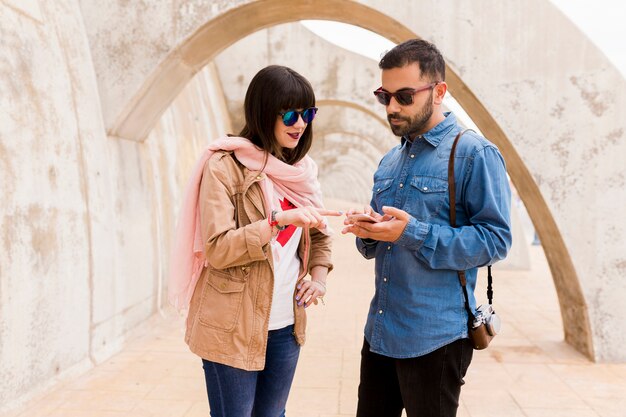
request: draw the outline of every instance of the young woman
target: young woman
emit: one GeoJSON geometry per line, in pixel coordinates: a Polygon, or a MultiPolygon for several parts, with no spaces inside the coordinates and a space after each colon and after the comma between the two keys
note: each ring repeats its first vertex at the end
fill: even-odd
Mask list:
{"type": "Polygon", "coordinates": [[[312,143],[312,122],[316,113],[314,91],[306,79],[291,69],[283,66],[269,66],[257,73],[249,85],[244,102],[245,126],[238,137],[223,138],[212,143],[199,161],[187,189],[178,228],[169,289],[170,299],[178,308],[189,308],[185,340],[193,352],[202,358],[210,409],[213,417],[247,416],[264,417],[284,416],[285,406],[297,363],[300,347],[305,341],[305,309],[326,293],[326,277],[331,268],[329,231],[324,216],[342,213],[323,209],[316,164],[307,155],[312,143]]]}

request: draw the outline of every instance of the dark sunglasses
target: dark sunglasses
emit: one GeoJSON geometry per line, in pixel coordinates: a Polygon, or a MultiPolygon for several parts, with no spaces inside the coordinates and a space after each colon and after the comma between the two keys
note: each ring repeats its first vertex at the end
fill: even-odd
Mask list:
{"type": "Polygon", "coordinates": [[[285,126],[291,126],[295,124],[298,120],[300,115],[305,123],[311,123],[315,116],[318,109],[317,107],[311,107],[302,111],[298,111],[294,109],[279,113],[285,126]]]}
{"type": "Polygon", "coordinates": [[[422,91],[428,90],[433,88],[441,82],[434,82],[436,83],[431,83],[423,87],[416,89],[406,88],[408,89],[402,89],[394,93],[391,93],[385,90],[381,87],[373,92],[377,99],[380,103],[386,106],[390,104],[391,97],[394,97],[398,103],[400,105],[404,106],[413,104],[413,99],[414,95],[422,91]]]}

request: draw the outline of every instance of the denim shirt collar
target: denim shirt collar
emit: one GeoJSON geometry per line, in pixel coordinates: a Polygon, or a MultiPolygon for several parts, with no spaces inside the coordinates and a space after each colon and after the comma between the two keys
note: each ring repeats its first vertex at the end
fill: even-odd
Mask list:
{"type": "MultiPolygon", "coordinates": [[[[445,119],[438,124],[430,130],[421,136],[423,138],[434,147],[436,148],[440,143],[449,131],[457,124],[456,117],[452,112],[444,112],[445,119]]],[[[401,144],[404,145],[408,140],[408,136],[401,137],[401,144]]]]}

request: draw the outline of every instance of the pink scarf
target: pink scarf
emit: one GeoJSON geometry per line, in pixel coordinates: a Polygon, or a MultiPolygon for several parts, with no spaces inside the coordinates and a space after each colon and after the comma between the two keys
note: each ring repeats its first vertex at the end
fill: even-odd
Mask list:
{"type": "MultiPolygon", "coordinates": [[[[212,142],[204,152],[196,164],[186,188],[174,240],[174,248],[170,261],[170,271],[168,288],[169,300],[177,309],[187,309],[195,287],[203,268],[207,265],[200,227],[200,212],[198,203],[201,179],[206,162],[217,150],[234,151],[237,160],[252,171],[262,171],[265,153],[246,138],[236,137],[225,137],[212,142]]],[[[321,188],[317,178],[317,165],[308,155],[294,165],[286,164],[270,154],[264,170],[269,181],[265,179],[260,181],[264,196],[266,212],[269,212],[273,195],[273,185],[290,201],[297,207],[312,206],[323,209],[321,188]]],[[[329,233],[328,227],[324,232],[329,233]]]]}

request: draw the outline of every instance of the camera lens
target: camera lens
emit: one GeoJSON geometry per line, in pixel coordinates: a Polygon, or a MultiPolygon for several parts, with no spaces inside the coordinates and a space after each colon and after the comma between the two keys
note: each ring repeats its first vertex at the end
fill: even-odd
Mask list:
{"type": "Polygon", "coordinates": [[[498,316],[494,313],[487,319],[486,324],[488,333],[492,336],[499,334],[501,327],[501,322],[499,316],[498,316]]]}

